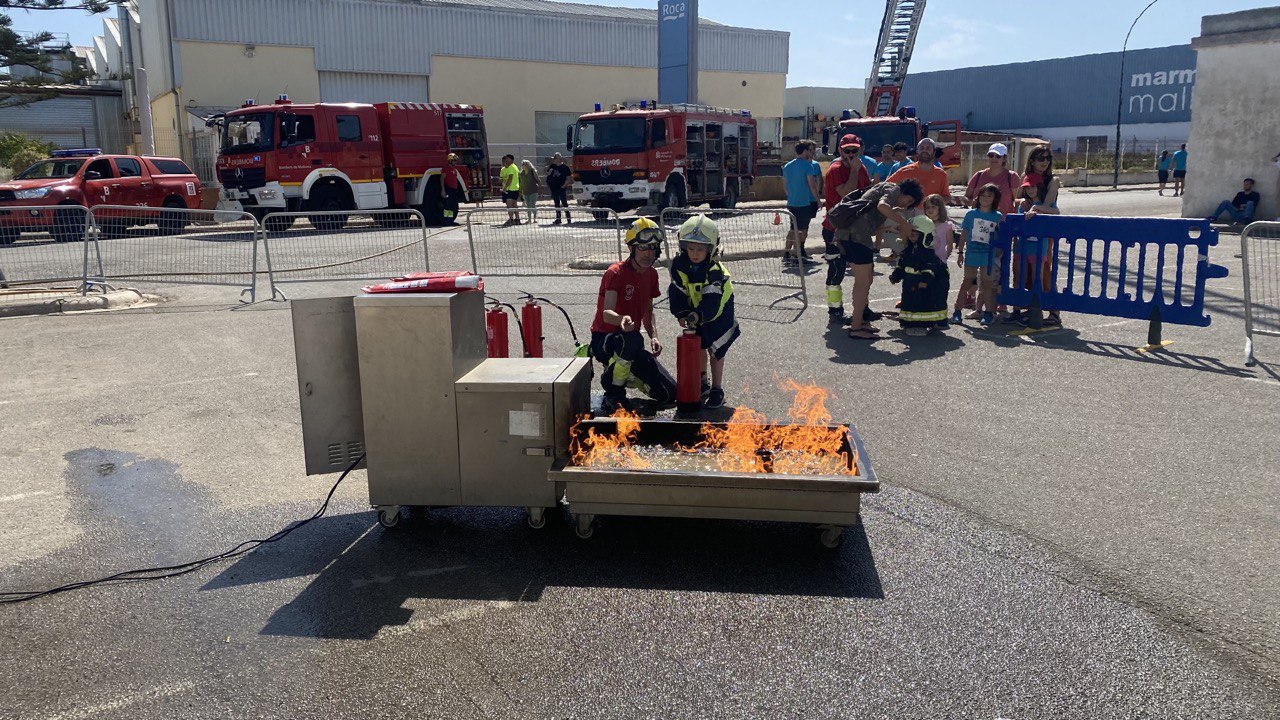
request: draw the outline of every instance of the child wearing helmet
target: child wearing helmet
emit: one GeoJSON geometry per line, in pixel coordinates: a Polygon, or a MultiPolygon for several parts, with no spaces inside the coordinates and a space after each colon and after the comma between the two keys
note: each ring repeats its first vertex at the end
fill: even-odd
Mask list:
{"type": "Polygon", "coordinates": [[[604,367],[601,382],[604,393],[600,415],[611,415],[619,408],[631,410],[626,394],[627,386],[636,388],[660,404],[673,403],[676,396],[675,378],[656,360],[663,348],[657,336],[652,301],[660,295],[658,274],[654,267],[661,248],[662,234],[657,224],[646,218],[638,218],[628,229],[625,240],[630,250],[628,258],[609,267],[601,280],[595,317],[592,324],[591,353],[604,367]],[[646,348],[641,328],[648,334],[650,345],[646,348]]]}
{"type": "Polygon", "coordinates": [[[722,386],[725,354],[741,333],[735,318],[733,290],[730,274],[717,257],[719,234],[716,224],[702,213],[685,221],[677,232],[681,252],[673,259],[671,267],[671,282],[668,293],[672,313],[685,327],[695,326],[705,353],[702,361],[703,375],[704,407],[721,408],[725,402],[722,386]],[[706,381],[708,365],[710,369],[710,382],[706,381]]]}
{"type": "Polygon", "coordinates": [[[935,222],[924,215],[918,215],[909,220],[914,232],[904,238],[905,245],[897,266],[890,276],[890,283],[903,282],[899,320],[908,335],[924,335],[932,329],[947,327],[947,304],[949,288],[949,274],[944,260],[940,259],[934,249],[935,237],[935,222]]]}

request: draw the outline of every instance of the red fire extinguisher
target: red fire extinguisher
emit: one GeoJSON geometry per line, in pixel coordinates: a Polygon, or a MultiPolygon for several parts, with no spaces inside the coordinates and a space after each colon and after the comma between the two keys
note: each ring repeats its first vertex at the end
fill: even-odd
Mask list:
{"type": "Polygon", "coordinates": [[[487,353],[489,358],[504,358],[509,357],[508,321],[506,313],[499,303],[495,302],[485,314],[487,345],[487,353]]]}
{"type": "Polygon", "coordinates": [[[525,303],[521,309],[521,329],[526,357],[543,358],[542,314],[541,309],[533,295],[526,294],[525,303]]]}
{"type": "Polygon", "coordinates": [[[701,410],[701,360],[703,351],[697,329],[698,315],[690,312],[682,321],[684,330],[677,340],[677,410],[685,412],[701,410]]]}

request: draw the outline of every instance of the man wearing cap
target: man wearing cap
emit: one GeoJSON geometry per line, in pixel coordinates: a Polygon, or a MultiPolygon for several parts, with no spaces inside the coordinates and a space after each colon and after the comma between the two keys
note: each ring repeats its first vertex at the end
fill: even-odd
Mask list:
{"type": "Polygon", "coordinates": [[[1008,169],[1007,158],[1008,150],[1004,144],[996,143],[989,146],[987,155],[989,166],[974,173],[968,182],[964,198],[967,207],[977,207],[977,198],[980,188],[987,184],[993,184],[1000,189],[1000,202],[997,210],[1003,214],[1014,213],[1016,191],[1021,187],[1021,179],[1016,172],[1008,169]]]}
{"type": "MultiPolygon", "coordinates": [[[[861,140],[855,135],[845,135],[839,142],[839,158],[828,167],[824,182],[824,205],[828,213],[844,196],[856,190],[865,190],[872,184],[865,164],[858,162],[861,149],[861,140]]],[[[824,258],[827,263],[826,295],[830,322],[843,323],[846,319],[843,308],[844,301],[842,285],[850,259],[840,243],[835,240],[835,229],[828,217],[824,216],[822,231],[825,249],[824,258]]]]}
{"type": "Polygon", "coordinates": [[[564,221],[567,225],[571,220],[568,209],[567,190],[567,185],[571,180],[571,169],[565,162],[561,153],[557,152],[553,155],[546,179],[548,188],[550,192],[556,212],[556,218],[552,225],[561,225],[561,212],[560,208],[564,208],[564,221]]]}

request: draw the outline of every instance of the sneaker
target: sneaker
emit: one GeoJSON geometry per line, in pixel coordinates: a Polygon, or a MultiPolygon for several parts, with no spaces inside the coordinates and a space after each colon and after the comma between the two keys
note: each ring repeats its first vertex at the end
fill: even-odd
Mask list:
{"type": "Polygon", "coordinates": [[[1003,320],[1001,322],[1018,324],[1024,322],[1027,314],[1026,311],[1018,310],[1001,319],[1003,320]]]}
{"type": "Polygon", "coordinates": [[[965,319],[979,319],[983,316],[983,312],[979,310],[975,310],[965,315],[965,319]]]}
{"type": "Polygon", "coordinates": [[[599,415],[605,417],[612,416],[618,409],[622,409],[632,413],[633,410],[632,405],[626,397],[613,397],[606,395],[601,402],[599,415]]]}
{"type": "Polygon", "coordinates": [[[554,225],[561,225],[562,223],[561,219],[557,219],[551,223],[549,224],[554,225]]]}
{"type": "Polygon", "coordinates": [[[782,264],[785,266],[792,266],[797,265],[797,258],[793,255],[788,255],[782,256],[782,264]]]}
{"type": "Polygon", "coordinates": [[[864,321],[868,323],[878,321],[883,317],[883,313],[870,310],[870,308],[865,308],[863,315],[864,321]]]}
{"type": "Polygon", "coordinates": [[[829,324],[847,324],[849,317],[844,313],[842,309],[833,309],[829,311],[829,324]]]}
{"type": "Polygon", "coordinates": [[[713,409],[725,406],[725,396],[722,388],[716,388],[711,388],[704,402],[704,407],[713,409]]]}
{"type": "Polygon", "coordinates": [[[909,336],[918,337],[927,335],[927,331],[924,327],[912,326],[905,328],[905,333],[909,336]]]}
{"type": "Polygon", "coordinates": [[[806,265],[815,265],[821,262],[811,256],[806,254],[806,255],[801,256],[800,260],[801,264],[806,265]]]}
{"type": "Polygon", "coordinates": [[[985,327],[991,325],[995,322],[995,318],[993,313],[987,312],[981,316],[980,324],[985,327]]]}
{"type": "Polygon", "coordinates": [[[950,318],[950,322],[956,324],[962,324],[963,321],[961,311],[959,310],[955,310],[950,318]]]}

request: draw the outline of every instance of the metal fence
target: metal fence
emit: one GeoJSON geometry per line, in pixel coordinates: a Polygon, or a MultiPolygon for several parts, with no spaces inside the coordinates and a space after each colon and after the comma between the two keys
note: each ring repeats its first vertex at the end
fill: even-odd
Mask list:
{"type": "Polygon", "coordinates": [[[1252,366],[1257,362],[1254,353],[1254,335],[1280,337],[1280,222],[1254,222],[1247,226],[1241,234],[1241,253],[1244,279],[1245,345],[1246,365],[1252,366]]]}
{"type": "Polygon", "coordinates": [[[89,236],[92,223],[88,209],[82,206],[6,206],[3,211],[10,216],[22,216],[23,226],[11,225],[0,226],[0,270],[9,289],[39,286],[68,285],[82,291],[88,257],[86,240],[89,236]]]}
{"type": "Polygon", "coordinates": [[[581,212],[573,223],[554,225],[554,208],[540,206],[535,220],[528,222],[528,211],[522,206],[516,211],[522,222],[518,225],[508,224],[509,211],[505,209],[477,209],[465,214],[473,271],[478,275],[495,277],[599,275],[610,265],[622,260],[623,226],[616,212],[593,209],[594,216],[581,212]]]}
{"type": "Polygon", "coordinates": [[[355,212],[285,212],[268,214],[262,220],[263,251],[273,299],[286,297],[278,286],[287,283],[348,280],[382,280],[429,269],[429,251],[427,245],[427,228],[423,214],[414,210],[362,210],[355,212]]]}
{"type": "Polygon", "coordinates": [[[795,227],[795,219],[787,210],[779,208],[708,210],[696,208],[668,208],[662,212],[660,221],[669,242],[664,255],[669,258],[679,250],[675,231],[689,217],[703,213],[715,221],[720,235],[719,258],[731,275],[738,314],[745,318],[778,322],[793,322],[809,306],[804,278],[807,271],[804,266],[783,265],[783,252],[788,232],[795,227]]]}
{"type": "Polygon", "coordinates": [[[89,219],[95,231],[93,240],[85,245],[85,283],[90,286],[100,285],[106,287],[125,281],[133,285],[151,286],[185,284],[229,286],[242,288],[241,296],[248,295],[250,303],[256,299],[255,282],[257,266],[258,223],[249,213],[171,208],[158,210],[127,206],[100,205],[89,211],[89,219]]]}

